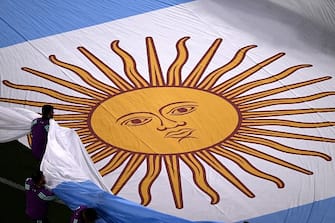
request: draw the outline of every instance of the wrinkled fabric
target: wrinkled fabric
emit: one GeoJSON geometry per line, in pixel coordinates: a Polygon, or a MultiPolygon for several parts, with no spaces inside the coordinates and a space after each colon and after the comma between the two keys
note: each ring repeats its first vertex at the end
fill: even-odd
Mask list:
{"type": "Polygon", "coordinates": [[[221,223],[217,221],[192,221],[174,216],[162,213],[125,199],[102,190],[95,184],[88,180],[83,182],[65,182],[58,185],[52,191],[71,208],[73,209],[83,204],[88,207],[93,208],[97,211],[99,216],[107,222],[112,223],[173,223],[221,223]]]}
{"type": "Polygon", "coordinates": [[[11,141],[16,140],[26,135],[30,132],[31,126],[32,121],[37,118],[41,117],[40,115],[30,110],[21,108],[10,108],[2,106],[0,106],[0,142],[2,143],[11,141]]]}

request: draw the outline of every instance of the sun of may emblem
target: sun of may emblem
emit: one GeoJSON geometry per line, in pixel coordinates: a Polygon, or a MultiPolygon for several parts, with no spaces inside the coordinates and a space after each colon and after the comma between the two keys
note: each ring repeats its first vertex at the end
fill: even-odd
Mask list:
{"type": "MultiPolygon", "coordinates": [[[[211,186],[206,176],[205,165],[216,171],[225,179],[247,196],[251,198],[256,196],[247,186],[246,182],[242,182],[218,157],[223,157],[235,163],[244,171],[256,177],[273,182],[279,188],[284,188],[284,182],[276,176],[254,166],[246,157],[251,156],[311,176],[312,171],[258,150],[256,145],[261,145],[280,152],[304,156],[320,157],[327,161],[331,161],[331,157],[323,153],[304,149],[290,147],[271,139],[271,137],[291,138],[299,140],[308,140],[334,143],[335,139],[261,128],[263,126],[286,126],[296,128],[316,128],[334,126],[334,122],[301,122],[281,119],[277,117],[304,114],[335,112],[335,108],[312,108],[277,110],[265,109],[273,105],[295,104],[334,95],[334,92],[322,92],[301,97],[268,99],[266,97],[328,80],[328,76],[252,93],[247,93],[259,86],[277,82],[291,75],[297,70],[312,66],[307,64],[290,67],[277,74],[243,84],[238,84],[268,65],[282,57],[285,53],[279,53],[258,63],[226,81],[219,83],[219,78],[239,65],[244,59],[248,51],[257,46],[251,45],[239,49],[231,61],[204,75],[206,69],[223,39],[215,40],[189,74],[182,78],[182,69],[188,59],[189,52],[185,44],[189,37],[182,38],[176,43],[177,54],[164,76],[152,37],[147,37],[146,42],[149,73],[149,80],[145,79],[137,70],[135,58],[119,46],[118,40],[111,42],[111,48],[123,61],[125,79],[84,47],[77,47],[83,56],[98,68],[115,86],[109,85],[95,78],[93,74],[78,66],[61,61],[54,55],[49,56],[49,60],[54,64],[76,74],[92,88],[82,86],[32,68],[22,67],[23,71],[76,91],[86,97],[70,96],[56,90],[40,86],[18,85],[4,79],[3,84],[9,87],[29,91],[36,91],[67,103],[49,103],[64,113],[55,115],[55,119],[63,126],[75,128],[92,159],[95,163],[108,159],[107,163],[99,170],[102,176],[106,176],[124,164],[120,174],[111,187],[113,193],[118,194],[141,165],[146,165],[146,171],[139,183],[139,193],[142,205],[148,205],[151,201],[151,187],[163,169],[167,171],[171,189],[176,208],[183,208],[183,202],[180,163],[182,162],[192,171],[194,184],[202,191],[210,197],[211,204],[217,204],[220,200],[218,189],[211,186]]],[[[1,98],[0,101],[41,107],[45,102],[5,98],[1,98]]]]}

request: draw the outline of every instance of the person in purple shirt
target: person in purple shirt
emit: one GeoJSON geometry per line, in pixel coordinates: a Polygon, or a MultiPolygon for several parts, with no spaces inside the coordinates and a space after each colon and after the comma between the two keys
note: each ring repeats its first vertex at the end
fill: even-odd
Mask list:
{"type": "Polygon", "coordinates": [[[54,194],[49,190],[45,186],[46,181],[42,171],[38,171],[33,174],[31,178],[27,178],[25,182],[26,200],[26,213],[29,218],[35,223],[48,223],[47,215],[48,207],[48,202],[56,198],[54,194]]]}
{"type": "Polygon", "coordinates": [[[71,219],[70,223],[94,223],[98,218],[97,212],[93,208],[89,208],[83,205],[84,206],[79,206],[74,212],[71,218],[71,219]]]}
{"type": "Polygon", "coordinates": [[[32,121],[31,132],[31,144],[32,154],[35,159],[40,162],[42,159],[46,148],[47,142],[48,133],[49,125],[49,119],[53,118],[53,114],[54,114],[53,110],[53,106],[49,105],[44,105],[42,108],[42,117],[36,119],[32,121]]]}

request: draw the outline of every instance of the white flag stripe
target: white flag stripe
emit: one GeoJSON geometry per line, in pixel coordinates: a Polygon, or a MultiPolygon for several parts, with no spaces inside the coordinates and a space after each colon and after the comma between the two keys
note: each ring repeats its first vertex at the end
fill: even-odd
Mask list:
{"type": "MultiPolygon", "coordinates": [[[[320,9],[310,8],[315,2],[290,1],[290,6],[278,1],[247,2],[235,1],[199,1],[186,3],[51,36],[0,49],[0,56],[4,61],[5,71],[0,71],[2,79],[16,84],[46,87],[81,99],[82,105],[74,100],[57,99],[54,95],[41,94],[41,89],[36,92],[16,89],[2,85],[0,97],[25,100],[71,105],[58,110],[58,114],[79,114],[74,109],[83,109],[82,116],[90,106],[84,100],[92,97],[66,84],[59,85],[54,81],[41,78],[20,69],[23,67],[36,70],[100,93],[105,90],[83,80],[83,76],[77,75],[70,69],[58,65],[64,63],[76,66],[88,72],[106,86],[120,89],[121,84],[114,83],[84,53],[83,49],[100,60],[131,85],[135,83],[125,70],[123,51],[135,60],[137,71],[149,84],[153,84],[150,74],[152,67],[148,66],[148,36],[153,41],[164,81],[168,82],[167,74],[175,59],[178,51],[182,53],[182,46],[177,44],[183,37],[190,37],[185,43],[187,58],[181,70],[181,81],[188,81],[193,70],[204,56],[217,43],[217,48],[197,84],[192,89],[206,84],[206,78],[217,69],[230,62],[243,47],[258,45],[247,51],[240,64],[221,76],[211,89],[218,88],[219,83],[226,83],[252,67],[277,56],[273,61],[253,74],[236,82],[224,95],[240,94],[236,100],[244,101],[238,105],[240,110],[251,111],[240,123],[243,128],[234,139],[234,144],[225,145],[224,155],[213,152],[218,148],[214,147],[208,152],[181,153],[186,155],[178,159],[183,208],[176,208],[178,187],[171,175],[173,167],[169,170],[167,156],[162,156],[161,164],[154,163],[154,157],[147,154],[142,162],[127,148],[110,152],[109,156],[99,159],[99,149],[89,154],[96,159],[95,168],[106,174],[102,177],[109,188],[122,185],[118,195],[137,202],[145,197],[145,187],[139,185],[149,171],[147,163],[152,162],[152,170],[161,168],[149,187],[151,194],[149,207],[176,215],[196,220],[200,219],[221,220],[234,222],[308,204],[335,196],[333,171],[334,167],[327,157],[334,158],[333,144],[334,126],[334,72],[333,65],[335,48],[333,30],[327,28],[333,24],[333,18],[326,15],[334,5],[329,1],[318,4],[322,11],[322,19],[314,13],[320,9]],[[236,187],[225,177],[219,163],[223,165],[249,189],[255,197],[247,196],[248,192],[241,192],[242,186],[236,187]],[[250,166],[241,168],[242,163],[230,157],[243,157],[253,166],[275,177],[267,180],[249,172],[250,166]],[[206,181],[220,197],[218,203],[210,204],[216,197],[204,183],[194,183],[201,179],[199,167],[205,167],[206,181]],[[245,152],[246,146],[278,159],[274,162],[269,162],[270,157],[256,156],[254,152],[245,152]],[[139,162],[129,178],[124,174],[131,162],[139,162]],[[252,116],[264,111],[282,111],[282,115],[252,116]],[[108,165],[113,157],[121,162],[117,168],[111,165],[112,172],[108,174],[108,165]],[[309,155],[294,154],[288,147],[308,151],[309,155]],[[281,73],[298,65],[302,67],[284,77],[281,73]],[[252,82],[259,85],[241,93],[234,89],[248,88],[252,82]],[[295,102],[272,104],[287,98],[297,98],[295,102]],[[303,111],[294,115],[284,115],[285,110],[299,111],[303,111]],[[280,163],[279,159],[294,165],[290,167],[280,163]],[[313,22],[304,22],[308,14],[316,17],[309,17],[313,22]],[[322,109],[318,112],[307,113],[309,109],[322,109]],[[264,100],[268,107],[262,107],[258,102],[264,100]],[[303,11],[296,7],[298,3],[307,9],[303,11]],[[57,61],[48,58],[54,54],[57,61]],[[210,163],[216,158],[218,164],[210,163]],[[304,139],[306,135],[315,138],[304,139]],[[255,144],[247,137],[253,137],[255,144]],[[197,166],[199,173],[193,173],[197,166]],[[282,131],[286,135],[278,137],[282,131]],[[322,4],[329,6],[327,10],[322,4]],[[236,147],[244,149],[236,151],[236,147]],[[283,120],[278,122],[273,119],[283,120]]],[[[105,142],[103,136],[95,131],[96,139],[82,136],[82,140],[93,141],[97,146],[105,142]]],[[[93,132],[93,120],[88,128],[80,130],[93,132]]],[[[74,128],[81,128],[86,120],[77,125],[72,123],[74,128]]],[[[38,112],[40,107],[24,106],[38,112]]],[[[217,132],[224,129],[218,120],[217,132]]],[[[103,104],[107,108],[106,100],[101,100],[96,106],[103,104]]],[[[4,106],[18,106],[8,103],[0,102],[4,106]]]]}

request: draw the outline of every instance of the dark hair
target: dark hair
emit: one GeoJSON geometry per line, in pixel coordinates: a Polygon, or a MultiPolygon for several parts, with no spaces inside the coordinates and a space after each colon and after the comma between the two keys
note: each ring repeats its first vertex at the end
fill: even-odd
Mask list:
{"type": "Polygon", "coordinates": [[[53,106],[49,105],[43,105],[42,110],[42,117],[47,118],[49,115],[53,110],[54,109],[53,106]]]}
{"type": "Polygon", "coordinates": [[[91,222],[96,221],[94,220],[98,219],[98,215],[95,209],[93,208],[87,208],[83,210],[82,214],[84,214],[87,220],[91,222]]]}
{"type": "Polygon", "coordinates": [[[43,176],[43,172],[39,170],[37,171],[35,171],[32,175],[32,177],[31,177],[34,183],[38,183],[42,178],[43,176]]]}

